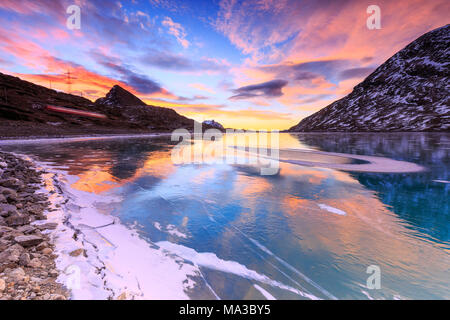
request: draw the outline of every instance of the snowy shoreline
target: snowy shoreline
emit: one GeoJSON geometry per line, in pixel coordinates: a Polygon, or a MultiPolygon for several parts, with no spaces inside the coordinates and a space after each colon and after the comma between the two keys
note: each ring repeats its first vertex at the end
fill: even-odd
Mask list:
{"type": "Polygon", "coordinates": [[[57,281],[65,285],[71,292],[71,300],[99,299],[189,299],[188,291],[194,288],[196,279],[201,279],[201,275],[197,267],[143,239],[133,230],[120,223],[119,219],[111,215],[101,213],[94,207],[101,201],[117,202],[118,198],[102,195],[101,197],[90,193],[73,189],[69,186],[76,182],[76,177],[62,174],[63,172],[50,168],[44,164],[26,157],[37,166],[44,169],[43,180],[51,203],[46,222],[55,222],[59,226],[49,234],[55,247],[56,265],[61,272],[57,281]]]}

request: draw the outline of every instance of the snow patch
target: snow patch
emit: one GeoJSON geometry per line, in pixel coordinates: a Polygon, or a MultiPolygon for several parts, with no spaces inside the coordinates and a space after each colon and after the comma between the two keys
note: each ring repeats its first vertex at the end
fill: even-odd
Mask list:
{"type": "Polygon", "coordinates": [[[347,213],[346,212],[331,206],[329,206],[325,204],[316,204],[323,210],[325,210],[332,213],[340,215],[347,215],[347,213]]]}
{"type": "Polygon", "coordinates": [[[300,296],[314,300],[319,298],[315,296],[301,291],[297,289],[284,284],[270,278],[253,270],[249,269],[245,266],[235,261],[225,260],[219,258],[216,254],[207,252],[200,253],[191,248],[165,241],[155,243],[160,247],[168,251],[193,263],[198,266],[227,273],[234,274],[247,279],[257,281],[268,285],[286,290],[296,294],[300,296]]]}

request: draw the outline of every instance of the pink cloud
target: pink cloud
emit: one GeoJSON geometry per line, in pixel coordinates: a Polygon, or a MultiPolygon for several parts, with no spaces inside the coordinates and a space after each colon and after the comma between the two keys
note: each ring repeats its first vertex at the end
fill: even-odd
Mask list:
{"type": "Polygon", "coordinates": [[[173,35],[177,40],[184,48],[188,48],[190,44],[190,43],[186,38],[187,35],[182,25],[173,21],[170,17],[165,17],[163,21],[162,20],[162,25],[168,28],[168,30],[169,34],[173,35]]]}

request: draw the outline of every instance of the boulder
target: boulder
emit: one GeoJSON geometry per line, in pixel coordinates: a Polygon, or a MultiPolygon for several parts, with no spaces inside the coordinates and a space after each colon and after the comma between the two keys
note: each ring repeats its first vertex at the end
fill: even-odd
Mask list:
{"type": "Polygon", "coordinates": [[[42,266],[42,262],[37,258],[33,258],[28,264],[28,266],[34,268],[38,268],[42,266]]]}
{"type": "Polygon", "coordinates": [[[17,193],[15,190],[8,188],[7,188],[0,186],[0,194],[2,194],[7,200],[12,201],[16,201],[17,199],[17,193]]]}
{"type": "Polygon", "coordinates": [[[40,251],[41,251],[48,247],[48,243],[47,242],[43,242],[41,243],[38,245],[37,245],[36,249],[40,251]]]}
{"type": "Polygon", "coordinates": [[[43,242],[43,238],[40,237],[35,235],[25,235],[21,236],[18,236],[13,239],[19,244],[25,247],[35,246],[43,242]]]}
{"type": "Polygon", "coordinates": [[[48,222],[50,223],[48,223],[37,225],[37,229],[38,228],[41,230],[48,230],[46,229],[52,230],[56,229],[56,228],[58,225],[58,223],[48,222]]]}
{"type": "Polygon", "coordinates": [[[83,256],[86,256],[86,253],[84,249],[80,248],[78,249],[77,249],[69,253],[69,255],[73,257],[77,257],[83,254],[83,256]]]}
{"type": "Polygon", "coordinates": [[[24,253],[20,256],[19,260],[19,264],[22,266],[27,266],[30,262],[31,261],[30,256],[28,253],[24,253]]]}
{"type": "Polygon", "coordinates": [[[9,275],[12,278],[16,281],[21,281],[25,278],[25,274],[24,270],[20,267],[18,267],[10,272],[9,275]]]}
{"type": "Polygon", "coordinates": [[[13,263],[13,264],[18,262],[20,257],[20,252],[21,251],[8,249],[0,253],[0,264],[8,264],[13,263]]]}
{"type": "Polygon", "coordinates": [[[7,217],[5,220],[9,227],[10,226],[21,226],[26,224],[29,223],[29,217],[26,215],[21,214],[17,212],[15,212],[15,213],[7,217]]]}
{"type": "Polygon", "coordinates": [[[42,251],[43,254],[46,255],[51,255],[53,252],[54,251],[50,248],[44,248],[42,251]]]}
{"type": "Polygon", "coordinates": [[[59,273],[56,269],[52,269],[51,271],[50,269],[49,275],[52,277],[56,277],[60,274],[59,273]]]}
{"type": "Polygon", "coordinates": [[[5,217],[7,217],[13,214],[17,213],[17,209],[16,206],[10,204],[0,203],[0,216],[5,217]]]}
{"type": "Polygon", "coordinates": [[[37,215],[37,216],[42,215],[42,214],[44,210],[42,206],[33,204],[33,205],[28,206],[26,209],[26,211],[28,214],[37,215]]]}
{"type": "Polygon", "coordinates": [[[3,292],[6,288],[6,284],[5,280],[1,279],[0,280],[0,292],[3,292]]]}
{"type": "Polygon", "coordinates": [[[24,234],[30,234],[34,232],[36,230],[35,227],[34,227],[30,225],[23,225],[25,226],[21,226],[17,228],[17,232],[18,231],[24,234]]]}
{"type": "Polygon", "coordinates": [[[14,189],[16,190],[24,188],[24,183],[18,179],[13,177],[9,177],[11,178],[0,180],[0,185],[4,187],[14,189]]]}

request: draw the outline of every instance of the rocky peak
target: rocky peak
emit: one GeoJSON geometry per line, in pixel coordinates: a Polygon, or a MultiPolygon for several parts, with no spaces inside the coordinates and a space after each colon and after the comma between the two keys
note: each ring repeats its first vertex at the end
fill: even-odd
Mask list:
{"type": "Polygon", "coordinates": [[[445,131],[450,129],[450,97],[448,93],[450,89],[450,24],[424,34],[389,59],[379,67],[361,83],[357,85],[349,95],[333,103],[312,115],[304,119],[289,131],[445,131]]]}
{"type": "Polygon", "coordinates": [[[201,124],[205,125],[222,130],[224,130],[224,128],[220,123],[213,120],[206,120],[201,124]]]}
{"type": "Polygon", "coordinates": [[[144,102],[128,91],[118,85],[114,85],[105,97],[99,99],[94,103],[113,107],[118,106],[129,106],[146,105],[144,102]]]}

